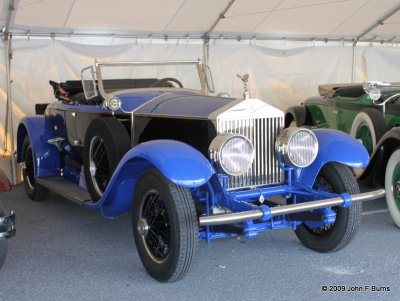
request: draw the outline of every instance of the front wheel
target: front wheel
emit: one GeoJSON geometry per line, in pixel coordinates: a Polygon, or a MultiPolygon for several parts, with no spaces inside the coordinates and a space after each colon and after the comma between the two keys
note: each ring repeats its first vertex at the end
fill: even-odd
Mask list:
{"type": "MultiPolygon", "coordinates": [[[[384,118],[382,115],[382,113],[375,109],[371,108],[367,108],[358,113],[354,119],[350,131],[350,135],[354,137],[360,141],[364,146],[367,150],[370,155],[375,151],[377,144],[381,138],[387,131],[387,126],[384,118]]],[[[361,176],[365,169],[366,168],[353,168],[353,171],[357,178],[361,176]]]]}
{"type": "Polygon", "coordinates": [[[385,176],[385,183],[386,199],[389,211],[391,215],[393,220],[398,227],[400,227],[400,149],[396,149],[392,154],[387,164],[385,176]]]}
{"type": "MultiPolygon", "coordinates": [[[[316,228],[308,226],[304,223],[298,226],[295,232],[300,241],[307,247],[318,252],[330,252],[337,251],[348,245],[355,235],[359,226],[361,218],[362,204],[359,202],[354,202],[351,206],[346,208],[337,206],[332,208],[336,215],[335,223],[330,224],[326,224],[316,228]]],[[[350,169],[346,166],[335,162],[332,162],[325,165],[321,170],[314,184],[314,189],[319,189],[335,193],[343,193],[354,194],[359,193],[359,187],[350,169]]]]}
{"type": "Polygon", "coordinates": [[[153,168],[145,171],[138,181],[136,187],[133,200],[132,221],[133,232],[137,249],[141,260],[148,273],[157,280],[161,282],[173,282],[183,278],[188,272],[193,262],[197,251],[198,239],[198,226],[196,213],[194,203],[192,197],[188,188],[175,185],[165,178],[158,170],[153,168]]]}

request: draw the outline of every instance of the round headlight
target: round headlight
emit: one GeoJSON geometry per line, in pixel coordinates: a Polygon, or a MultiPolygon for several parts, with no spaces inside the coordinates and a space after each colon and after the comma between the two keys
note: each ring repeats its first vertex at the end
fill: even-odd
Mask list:
{"type": "Polygon", "coordinates": [[[309,130],[304,128],[291,127],[285,129],[278,137],[276,141],[276,151],[281,153],[284,161],[288,165],[294,167],[298,167],[303,168],[308,166],[313,163],[318,153],[318,140],[313,132],[309,130]]]}
{"type": "Polygon", "coordinates": [[[120,99],[116,97],[113,97],[108,100],[107,105],[110,110],[115,111],[119,110],[121,107],[121,101],[120,99]]]}
{"type": "Polygon", "coordinates": [[[369,92],[369,96],[371,100],[375,101],[380,99],[381,95],[382,95],[380,90],[375,88],[373,89],[369,92]]]}
{"type": "Polygon", "coordinates": [[[217,136],[211,143],[209,149],[210,158],[222,172],[230,175],[237,176],[246,172],[252,165],[254,157],[254,149],[250,140],[244,136],[240,135],[226,133],[217,136]]]}

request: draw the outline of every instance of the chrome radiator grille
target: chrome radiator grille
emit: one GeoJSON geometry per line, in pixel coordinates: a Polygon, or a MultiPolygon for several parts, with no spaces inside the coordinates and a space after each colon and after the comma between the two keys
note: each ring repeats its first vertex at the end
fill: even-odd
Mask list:
{"type": "Polygon", "coordinates": [[[228,190],[241,188],[245,188],[263,185],[281,183],[283,180],[283,172],[278,168],[277,158],[275,150],[275,142],[276,138],[283,128],[283,118],[249,119],[235,120],[229,119],[217,119],[217,130],[218,134],[227,133],[231,133],[240,134],[247,137],[253,144],[255,151],[254,161],[252,167],[244,174],[240,176],[230,176],[227,185],[228,190]]]}

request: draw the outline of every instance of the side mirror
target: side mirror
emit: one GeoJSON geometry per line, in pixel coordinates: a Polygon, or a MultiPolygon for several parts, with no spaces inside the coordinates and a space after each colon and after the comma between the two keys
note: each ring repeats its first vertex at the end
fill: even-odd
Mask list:
{"type": "Polygon", "coordinates": [[[82,87],[83,85],[84,94],[86,99],[90,99],[99,95],[97,91],[95,73],[93,67],[94,66],[90,66],[83,69],[82,69],[81,73],[82,87]]]}
{"type": "Polygon", "coordinates": [[[215,90],[214,84],[210,68],[206,65],[203,65],[203,70],[207,87],[209,92],[214,94],[215,90]]]}

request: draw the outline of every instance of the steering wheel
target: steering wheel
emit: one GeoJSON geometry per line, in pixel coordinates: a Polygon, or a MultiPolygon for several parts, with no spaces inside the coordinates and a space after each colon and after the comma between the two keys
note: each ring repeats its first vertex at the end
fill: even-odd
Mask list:
{"type": "Polygon", "coordinates": [[[168,77],[164,77],[166,78],[162,78],[155,81],[150,87],[156,87],[162,83],[166,81],[170,81],[175,82],[180,88],[184,88],[183,87],[182,83],[178,80],[174,78],[168,77]]]}

